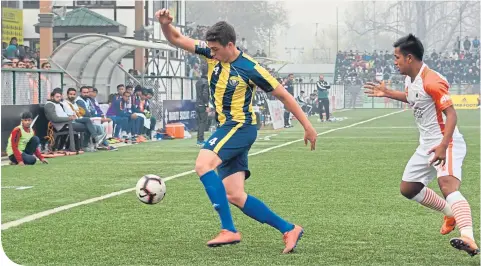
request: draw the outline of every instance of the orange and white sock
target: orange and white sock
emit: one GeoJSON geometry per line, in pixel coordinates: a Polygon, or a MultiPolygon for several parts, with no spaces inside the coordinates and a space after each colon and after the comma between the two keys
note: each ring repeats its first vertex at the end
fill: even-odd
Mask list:
{"type": "Polygon", "coordinates": [[[428,187],[424,187],[412,200],[414,200],[418,202],[422,205],[431,209],[439,211],[445,213],[443,214],[449,217],[452,217],[453,215],[450,204],[449,204],[435,192],[429,188],[428,187]]]}
{"type": "Polygon", "coordinates": [[[473,228],[472,221],[472,217],[469,203],[467,201],[462,194],[458,190],[448,195],[446,199],[451,208],[456,221],[456,224],[462,236],[468,237],[474,240],[473,228]]]}

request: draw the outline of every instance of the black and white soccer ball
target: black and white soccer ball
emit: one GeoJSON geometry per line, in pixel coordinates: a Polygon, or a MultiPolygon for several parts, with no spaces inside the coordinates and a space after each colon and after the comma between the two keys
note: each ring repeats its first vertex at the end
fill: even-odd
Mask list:
{"type": "Polygon", "coordinates": [[[137,182],[136,189],[136,195],[140,201],[146,204],[155,204],[161,201],[165,197],[166,191],[166,186],[164,181],[159,177],[155,175],[149,174],[150,175],[145,175],[137,182]]]}

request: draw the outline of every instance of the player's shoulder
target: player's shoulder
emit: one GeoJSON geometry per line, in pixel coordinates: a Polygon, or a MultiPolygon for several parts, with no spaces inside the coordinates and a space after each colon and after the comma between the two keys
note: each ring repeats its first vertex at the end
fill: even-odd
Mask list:
{"type": "Polygon", "coordinates": [[[235,63],[236,63],[236,66],[238,66],[245,70],[250,71],[255,69],[257,67],[255,66],[260,66],[258,62],[250,56],[249,55],[242,52],[239,58],[235,63]]]}
{"type": "Polygon", "coordinates": [[[449,87],[449,84],[446,78],[442,75],[436,71],[427,67],[425,67],[422,72],[421,74],[421,78],[423,83],[423,87],[426,89],[430,89],[441,86],[445,87],[449,87]]]}

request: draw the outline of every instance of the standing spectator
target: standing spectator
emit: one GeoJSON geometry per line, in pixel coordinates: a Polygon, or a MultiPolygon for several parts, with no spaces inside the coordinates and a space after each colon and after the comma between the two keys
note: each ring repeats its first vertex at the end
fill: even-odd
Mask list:
{"type": "MultiPolygon", "coordinates": [[[[294,87],[293,83],[294,79],[294,74],[289,74],[288,77],[288,79],[286,80],[284,85],[287,91],[293,96],[294,96],[294,87]]],[[[293,126],[290,123],[290,113],[286,108],[284,115],[284,120],[285,128],[289,128],[293,126]]]]}
{"type": "Polygon", "coordinates": [[[477,36],[473,39],[472,44],[474,49],[477,50],[478,50],[478,49],[480,45],[480,41],[479,41],[477,36]]]}
{"type": "Polygon", "coordinates": [[[201,77],[196,83],[196,114],[198,130],[197,139],[197,145],[200,147],[204,146],[204,132],[208,127],[208,123],[209,103],[209,84],[207,78],[207,66],[203,64],[201,70],[202,74],[201,77]]]}
{"type": "Polygon", "coordinates": [[[2,59],[2,66],[0,67],[5,68],[12,68],[13,64],[13,62],[12,61],[8,59],[4,59],[3,61],[2,59]]]}
{"type": "Polygon", "coordinates": [[[199,64],[195,63],[193,67],[190,71],[189,76],[189,78],[194,79],[195,77],[195,79],[200,77],[199,64]]]}
{"type": "Polygon", "coordinates": [[[267,56],[263,49],[262,50],[260,56],[263,57],[267,57],[267,56]]]}
{"type": "Polygon", "coordinates": [[[9,46],[6,48],[5,53],[5,57],[8,59],[18,58],[18,51],[17,39],[16,37],[12,37],[9,46]]]}
{"type": "Polygon", "coordinates": [[[469,51],[471,47],[471,40],[470,42],[468,35],[467,37],[466,35],[465,40],[463,44],[464,48],[465,51],[469,51]]]}
{"type": "Polygon", "coordinates": [[[247,44],[247,42],[245,38],[242,38],[241,42],[240,43],[241,50],[245,51],[246,50],[248,49],[247,44]]]}
{"type": "Polygon", "coordinates": [[[12,165],[31,165],[36,164],[37,158],[43,163],[48,163],[46,159],[44,159],[38,147],[40,143],[40,139],[36,136],[34,131],[31,127],[33,116],[31,112],[26,112],[21,115],[21,124],[14,128],[8,140],[7,148],[6,150],[12,165]]]}
{"type": "Polygon", "coordinates": [[[455,44],[455,51],[459,52],[461,49],[461,43],[460,36],[458,36],[456,41],[455,44]]]}
{"type": "Polygon", "coordinates": [[[324,80],[324,79],[323,75],[319,75],[319,80],[316,85],[317,85],[319,106],[320,120],[322,122],[326,121],[330,121],[329,118],[329,111],[330,113],[329,106],[329,94],[328,90],[330,89],[330,86],[328,82],[324,80]],[[323,118],[323,111],[325,115],[325,121],[323,118]]]}

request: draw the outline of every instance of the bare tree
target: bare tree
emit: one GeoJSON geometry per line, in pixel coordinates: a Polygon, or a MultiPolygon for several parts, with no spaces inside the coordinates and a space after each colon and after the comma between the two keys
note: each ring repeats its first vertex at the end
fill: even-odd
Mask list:
{"type": "Polygon", "coordinates": [[[268,48],[269,44],[273,45],[275,40],[275,33],[278,29],[287,26],[286,11],[283,2],[251,1],[189,1],[187,4],[186,16],[190,21],[194,21],[198,25],[204,25],[209,26],[221,20],[224,20],[232,24],[235,28],[237,33],[240,38],[244,37],[252,45],[258,48],[268,48]]]}
{"type": "Polygon", "coordinates": [[[358,2],[352,5],[347,11],[345,22],[351,34],[354,34],[351,38],[371,39],[371,46],[383,49],[385,44],[377,41],[387,37],[391,39],[412,33],[419,37],[423,41],[426,48],[433,48],[444,50],[452,48],[448,46],[455,41],[457,36],[465,35],[474,36],[480,29],[479,21],[480,5],[479,1],[474,2],[464,1],[466,2],[422,1],[411,2],[405,1],[398,1],[396,2],[358,2]]]}

